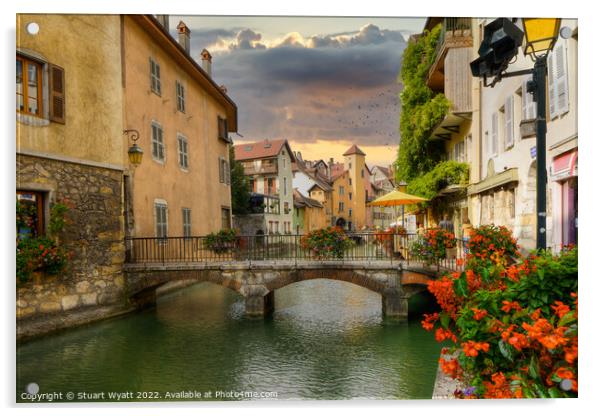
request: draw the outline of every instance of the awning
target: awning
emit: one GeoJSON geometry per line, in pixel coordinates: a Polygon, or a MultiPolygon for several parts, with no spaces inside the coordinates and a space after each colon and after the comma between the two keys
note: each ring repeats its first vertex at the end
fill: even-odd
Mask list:
{"type": "Polygon", "coordinates": [[[570,177],[577,176],[577,165],[578,153],[577,148],[568,152],[566,152],[554,158],[552,165],[551,179],[555,181],[561,180],[570,177]]]}
{"type": "Polygon", "coordinates": [[[505,171],[495,175],[488,177],[482,181],[475,184],[469,185],[467,191],[468,195],[478,194],[491,189],[510,183],[514,182],[518,182],[518,168],[512,168],[505,171]]]}

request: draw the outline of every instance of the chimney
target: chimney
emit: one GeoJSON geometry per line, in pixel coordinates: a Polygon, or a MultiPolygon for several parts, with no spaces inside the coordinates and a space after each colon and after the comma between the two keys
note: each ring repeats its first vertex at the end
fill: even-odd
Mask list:
{"type": "Polygon", "coordinates": [[[156,15],[155,17],[159,22],[165,29],[165,30],[169,32],[169,16],[167,15],[156,15]]]}
{"type": "Polygon", "coordinates": [[[190,54],[190,31],[189,29],[183,21],[180,21],[178,25],[177,26],[178,36],[178,40],[179,44],[183,47],[188,55],[190,54]]]}
{"type": "Polygon", "coordinates": [[[205,72],[211,77],[211,69],[212,57],[208,50],[207,49],[203,49],[201,53],[202,67],[205,72]]]}

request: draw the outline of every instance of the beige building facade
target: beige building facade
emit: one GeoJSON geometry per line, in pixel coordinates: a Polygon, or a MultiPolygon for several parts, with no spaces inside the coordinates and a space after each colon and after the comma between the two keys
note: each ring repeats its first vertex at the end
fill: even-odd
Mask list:
{"type": "MultiPolygon", "coordinates": [[[[224,91],[210,77],[211,55],[206,51],[197,51],[204,68],[196,62],[189,49],[190,31],[182,21],[178,26],[179,40],[175,40],[164,25],[167,20],[147,15],[126,15],[121,18],[122,42],[122,83],[124,100],[124,127],[139,132],[137,143],[144,151],[143,160],[139,167],[128,166],[129,191],[128,230],[131,236],[142,237],[205,235],[231,226],[231,206],[229,172],[229,147],[231,143],[228,133],[237,130],[237,107],[224,91]]],[[[125,136],[124,146],[132,145],[125,136]]]]}

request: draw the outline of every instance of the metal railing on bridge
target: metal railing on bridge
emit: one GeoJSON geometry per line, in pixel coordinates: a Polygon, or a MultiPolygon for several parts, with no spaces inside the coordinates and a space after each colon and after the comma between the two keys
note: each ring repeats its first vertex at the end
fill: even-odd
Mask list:
{"type": "Polygon", "coordinates": [[[301,242],[303,235],[298,234],[238,236],[233,241],[216,244],[215,240],[205,236],[177,237],[146,237],[126,238],[126,263],[145,264],[235,262],[270,261],[294,261],[301,260],[318,262],[323,261],[386,261],[433,267],[439,270],[461,270],[464,262],[466,250],[464,241],[457,239],[455,248],[448,249],[444,259],[432,259],[428,261],[413,254],[412,245],[419,241],[420,236],[415,234],[394,234],[383,232],[374,232],[370,233],[349,233],[348,237],[355,243],[337,256],[320,253],[316,254],[303,246],[301,242]]]}

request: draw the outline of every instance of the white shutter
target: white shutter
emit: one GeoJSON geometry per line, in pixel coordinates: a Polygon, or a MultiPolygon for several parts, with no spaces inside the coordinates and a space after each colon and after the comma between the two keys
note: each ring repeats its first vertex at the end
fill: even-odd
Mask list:
{"type": "Polygon", "coordinates": [[[505,128],[505,144],[506,148],[510,147],[513,143],[514,139],[513,128],[514,130],[513,115],[513,98],[511,94],[506,100],[504,108],[505,128]]]}
{"type": "Polygon", "coordinates": [[[495,111],[492,115],[491,137],[490,150],[490,154],[493,155],[497,154],[497,149],[498,127],[498,115],[495,111]]]}
{"type": "Polygon", "coordinates": [[[557,99],[556,108],[559,116],[569,111],[568,94],[568,86],[566,50],[566,41],[559,41],[554,51],[555,56],[556,94],[557,99]]]}
{"type": "Polygon", "coordinates": [[[548,56],[548,74],[549,104],[550,118],[555,118],[557,115],[557,105],[556,74],[556,55],[553,50],[548,56]]]}

